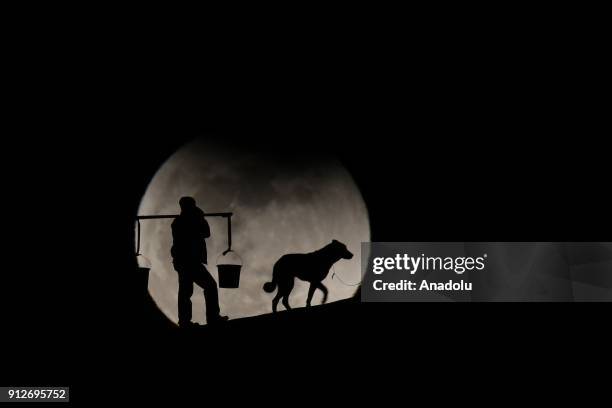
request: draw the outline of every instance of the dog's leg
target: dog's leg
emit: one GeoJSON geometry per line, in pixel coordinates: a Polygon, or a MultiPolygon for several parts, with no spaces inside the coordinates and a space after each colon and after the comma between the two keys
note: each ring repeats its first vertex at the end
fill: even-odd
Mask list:
{"type": "Polygon", "coordinates": [[[275,314],[277,311],[277,306],[282,296],[282,295],[279,290],[274,298],[273,297],[272,304],[272,309],[275,314]]]}
{"type": "Polygon", "coordinates": [[[328,293],[328,289],[320,282],[319,282],[316,287],[320,289],[323,293],[323,295],[322,304],[323,304],[327,302],[328,293]]]}
{"type": "Polygon", "coordinates": [[[306,305],[307,307],[311,306],[311,301],[315,291],[317,287],[314,283],[311,283],[309,288],[307,298],[306,305]]]}
{"type": "Polygon", "coordinates": [[[286,309],[287,310],[291,310],[291,308],[288,301],[289,296],[288,293],[285,297],[284,295],[282,302],[286,309]]]}
{"type": "Polygon", "coordinates": [[[289,297],[293,289],[294,285],[294,279],[292,275],[291,277],[284,282],[280,283],[279,284],[279,292],[282,293],[282,302],[286,309],[287,310],[291,310],[291,308],[289,304],[289,297]]]}

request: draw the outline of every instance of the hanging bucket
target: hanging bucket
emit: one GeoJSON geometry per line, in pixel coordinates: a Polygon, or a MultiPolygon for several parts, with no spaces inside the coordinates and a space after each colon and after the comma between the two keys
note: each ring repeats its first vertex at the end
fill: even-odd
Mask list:
{"type": "Polygon", "coordinates": [[[149,260],[141,254],[137,253],[136,257],[138,268],[137,268],[139,276],[138,278],[140,282],[139,283],[142,287],[143,293],[148,293],[148,287],[149,273],[151,268],[151,264],[149,260]]]}
{"type": "Polygon", "coordinates": [[[239,288],[240,276],[242,265],[242,258],[235,252],[231,250],[221,255],[217,259],[217,266],[219,282],[219,288],[239,288]]]}

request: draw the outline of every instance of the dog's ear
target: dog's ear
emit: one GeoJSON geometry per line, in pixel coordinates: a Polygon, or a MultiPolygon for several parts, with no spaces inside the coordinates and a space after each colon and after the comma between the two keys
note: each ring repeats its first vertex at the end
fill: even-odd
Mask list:
{"type": "Polygon", "coordinates": [[[334,240],[333,238],[332,243],[336,244],[340,242],[335,239],[334,240]]]}

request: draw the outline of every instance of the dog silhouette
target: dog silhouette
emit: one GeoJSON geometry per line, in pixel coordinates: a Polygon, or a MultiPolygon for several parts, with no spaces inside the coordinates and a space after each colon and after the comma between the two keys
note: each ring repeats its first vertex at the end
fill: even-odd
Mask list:
{"type": "Polygon", "coordinates": [[[316,251],[304,254],[285,254],[274,264],[272,281],[265,283],[263,287],[264,291],[271,293],[278,288],[277,294],[272,301],[272,306],[273,312],[277,312],[277,305],[281,298],[283,304],[287,310],[291,309],[289,302],[289,296],[294,286],[294,281],[295,277],[310,283],[307,299],[306,306],[310,306],[312,298],[316,289],[320,289],[323,293],[323,303],[327,302],[328,289],[321,283],[327,276],[332,265],[342,259],[351,259],[354,255],[347,249],[346,245],[334,239],[331,243],[316,251]]]}

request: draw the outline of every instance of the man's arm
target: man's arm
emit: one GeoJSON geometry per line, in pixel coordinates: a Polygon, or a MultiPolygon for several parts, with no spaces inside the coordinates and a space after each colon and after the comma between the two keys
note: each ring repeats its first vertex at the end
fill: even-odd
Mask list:
{"type": "Polygon", "coordinates": [[[206,238],[210,237],[210,228],[208,223],[205,218],[203,213],[202,213],[201,217],[200,226],[202,235],[206,238]]]}

